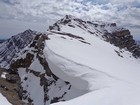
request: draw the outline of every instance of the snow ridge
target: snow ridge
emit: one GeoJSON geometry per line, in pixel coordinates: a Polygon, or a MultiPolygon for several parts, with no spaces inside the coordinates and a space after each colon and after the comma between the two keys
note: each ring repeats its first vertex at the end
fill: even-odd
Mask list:
{"type": "MultiPolygon", "coordinates": [[[[140,103],[139,99],[140,93],[139,86],[140,88],[139,80],[140,70],[139,72],[140,63],[139,59],[134,57],[134,53],[127,47],[127,43],[121,45],[117,45],[117,42],[110,44],[113,40],[117,40],[116,37],[119,38],[124,39],[124,42],[128,40],[133,42],[133,41],[128,30],[123,28],[117,28],[115,24],[110,25],[100,22],[92,23],[92,25],[88,25],[91,23],[70,17],[70,18],[66,16],[65,18],[57,22],[50,28],[52,35],[48,36],[50,40],[45,42],[46,43],[44,51],[45,57],[48,62],[50,68],[53,73],[58,77],[71,83],[73,86],[82,90],[87,90],[88,93],[76,98],[69,101],[55,103],[54,105],[93,105],[137,105],[140,103]],[[91,44],[87,45],[79,43],[75,37],[70,38],[60,33],[70,33],[75,36],[81,37],[87,42],[91,44]]],[[[139,52],[139,46],[134,48],[139,52]]],[[[133,47],[136,43],[131,43],[133,47]]]]}

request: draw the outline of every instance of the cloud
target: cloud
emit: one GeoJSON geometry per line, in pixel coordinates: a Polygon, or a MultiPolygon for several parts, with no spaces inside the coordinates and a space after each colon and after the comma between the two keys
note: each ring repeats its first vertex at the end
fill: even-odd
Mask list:
{"type": "Polygon", "coordinates": [[[114,3],[121,3],[130,4],[130,5],[134,3],[138,3],[139,2],[140,4],[140,1],[138,0],[109,0],[109,2],[114,3]]]}
{"type": "MultiPolygon", "coordinates": [[[[15,25],[14,21],[25,25],[25,23],[31,25],[27,25],[30,29],[30,27],[34,29],[35,26],[30,24],[35,24],[38,26],[41,26],[36,24],[45,24],[41,25],[43,30],[45,25],[47,26],[46,27],[50,25],[60,18],[64,17],[64,15],[69,14],[73,15],[77,17],[82,18],[86,20],[98,20],[105,21],[114,22],[118,23],[119,26],[124,26],[130,28],[139,28],[135,26],[140,26],[140,20],[139,22],[140,16],[140,1],[138,0],[1,0],[0,3],[0,22],[8,20],[5,23],[5,27],[12,27],[9,20],[12,20],[15,25]]],[[[38,31],[40,30],[42,31],[40,27],[36,30],[38,31]]],[[[18,31],[17,27],[14,32],[18,31]]],[[[0,34],[1,32],[5,30],[0,30],[0,34]]]]}

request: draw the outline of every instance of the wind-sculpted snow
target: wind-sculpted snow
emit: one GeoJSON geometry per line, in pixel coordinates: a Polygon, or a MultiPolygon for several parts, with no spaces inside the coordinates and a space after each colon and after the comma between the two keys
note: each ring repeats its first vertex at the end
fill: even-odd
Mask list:
{"type": "MultiPolygon", "coordinates": [[[[82,46],[77,46],[79,45],[76,41],[74,45],[78,48],[76,50],[73,46],[73,49],[71,53],[70,51],[73,45],[70,45],[75,42],[71,42],[66,43],[61,40],[61,38],[51,39],[54,36],[50,36],[50,40],[51,41],[46,41],[46,47],[44,51],[47,60],[50,68],[54,74],[63,80],[65,80],[71,83],[72,85],[81,90],[86,90],[89,92],[88,93],[72,100],[63,102],[59,102],[52,105],[107,105],[137,105],[140,103],[139,99],[140,95],[140,89],[139,91],[140,86],[139,82],[140,78],[139,77],[140,73],[139,69],[140,65],[140,62],[138,61],[134,58],[126,58],[129,57],[129,53],[125,52],[121,55],[126,56],[123,58],[119,57],[116,53],[112,54],[114,49],[117,50],[120,50],[115,47],[107,43],[103,43],[108,45],[103,46],[106,50],[101,52],[100,51],[98,47],[92,48],[94,52],[92,52],[86,49],[86,47],[82,46]],[[95,49],[96,49],[99,55],[95,55],[95,49]],[[83,61],[83,58],[89,58],[87,57],[95,59],[84,59],[83,61]],[[97,67],[97,65],[102,67],[102,69],[98,69],[101,67],[97,67]],[[100,56],[102,60],[101,59],[98,63],[98,61],[100,56]],[[107,55],[106,55],[106,51],[110,54],[107,55]],[[73,57],[72,53],[73,54],[74,52],[75,56],[73,57]],[[121,64],[121,67],[117,66],[121,64]],[[86,51],[88,53],[85,53],[85,49],[86,51]],[[108,57],[106,59],[105,55],[108,57]],[[130,63],[132,65],[127,65],[130,63]],[[81,49],[78,47],[82,47],[81,49]],[[61,44],[64,43],[66,44],[61,44]],[[99,65],[97,64],[100,63],[99,65]]],[[[97,45],[98,39],[97,43],[95,40],[93,46],[97,45]]]]}
{"type": "Polygon", "coordinates": [[[62,56],[57,54],[52,51],[47,47],[45,50],[46,54],[46,58],[53,73],[63,80],[69,81],[72,85],[82,90],[89,90],[87,91],[97,90],[101,88],[104,88],[108,86],[119,80],[121,79],[114,77],[110,75],[105,72],[98,70],[95,69],[85,65],[81,64],[80,64],[69,59],[65,58],[62,56]],[[93,85],[91,84],[95,84],[94,85],[93,87],[89,87],[93,85]],[[52,60],[54,59],[55,61],[52,60]],[[90,81],[87,81],[88,80],[90,81]]]}
{"type": "MultiPolygon", "coordinates": [[[[140,60],[135,58],[132,53],[126,50],[127,49],[120,48],[109,43],[104,40],[103,29],[100,28],[100,32],[97,31],[95,27],[91,34],[88,30],[84,26],[78,27],[76,25],[70,26],[75,22],[65,21],[62,20],[57,22],[57,28],[52,26],[52,34],[48,36],[50,40],[45,41],[45,47],[44,51],[45,57],[52,72],[58,77],[69,82],[73,86],[81,90],[87,90],[88,93],[68,101],[56,103],[52,105],[139,105],[140,103],[139,96],[140,98],[140,82],[139,84],[140,76],[140,60]],[[76,37],[83,37],[81,38],[86,42],[90,43],[89,45],[81,42],[76,37]],[[65,33],[70,33],[75,36],[75,37],[69,37],[68,35],[60,34],[64,32],[65,33]]],[[[113,25],[114,29],[112,32],[114,32],[116,25],[113,25]]]]}
{"type": "Polygon", "coordinates": [[[76,98],[72,100],[64,102],[61,102],[53,104],[51,105],[139,105],[140,101],[139,100],[140,95],[139,95],[140,93],[139,88],[136,88],[132,86],[125,86],[124,88],[123,84],[118,84],[117,84],[115,88],[115,86],[113,87],[109,87],[94,91],[88,93],[82,96],[76,98]],[[120,86],[120,88],[117,86],[118,85],[120,86]]]}

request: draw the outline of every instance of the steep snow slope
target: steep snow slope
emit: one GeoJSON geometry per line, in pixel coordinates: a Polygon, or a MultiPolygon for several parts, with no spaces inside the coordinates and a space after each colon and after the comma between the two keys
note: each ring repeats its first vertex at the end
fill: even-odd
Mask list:
{"type": "MultiPolygon", "coordinates": [[[[52,34],[48,36],[50,40],[47,39],[44,51],[46,59],[48,62],[50,68],[55,75],[61,79],[69,82],[75,87],[81,90],[87,90],[89,93],[77,98],[73,99],[69,101],[57,103],[53,105],[57,105],[94,105],[139,105],[140,103],[139,96],[140,98],[140,69],[139,71],[140,65],[140,60],[135,58],[132,53],[131,53],[125,49],[121,49],[109,43],[104,41],[104,32],[105,28],[97,28],[100,29],[100,33],[97,33],[96,27],[93,31],[91,28],[92,33],[88,31],[89,26],[85,29],[81,26],[75,25],[71,27],[69,24],[61,24],[57,23],[51,30],[52,34]]],[[[114,31],[113,27],[109,27],[110,31],[114,31]]],[[[70,23],[78,24],[75,21],[70,23]]]]}

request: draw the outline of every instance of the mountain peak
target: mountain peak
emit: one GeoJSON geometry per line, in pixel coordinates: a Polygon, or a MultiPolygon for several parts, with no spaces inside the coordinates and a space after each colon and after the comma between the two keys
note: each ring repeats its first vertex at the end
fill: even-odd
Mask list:
{"type": "Polygon", "coordinates": [[[10,63],[12,60],[12,59],[17,57],[19,52],[24,48],[30,43],[31,43],[31,42],[34,38],[36,34],[36,32],[31,30],[32,29],[27,29],[29,30],[26,30],[23,32],[13,36],[7,40],[3,41],[5,42],[1,44],[0,49],[0,57],[1,61],[0,63],[0,67],[5,68],[7,67],[8,68],[10,63]],[[2,63],[3,62],[5,63],[2,63]]]}
{"type": "Polygon", "coordinates": [[[30,33],[34,32],[30,29],[28,29],[23,32],[24,33],[30,33]]]}
{"type": "Polygon", "coordinates": [[[82,28],[86,30],[87,28],[91,27],[98,28],[96,27],[102,28],[108,28],[107,31],[108,30],[110,29],[110,31],[116,31],[114,30],[118,29],[116,30],[121,29],[123,28],[118,28],[116,24],[117,23],[112,23],[100,21],[86,21],[71,15],[66,15],[65,17],[61,19],[56,22],[51,26],[50,25],[48,30],[55,30],[60,31],[62,25],[67,25],[74,28],[74,27],[78,27],[77,26],[82,28]],[[108,27],[112,27],[110,28],[109,29],[108,27]]]}
{"type": "Polygon", "coordinates": [[[71,15],[65,15],[65,17],[63,18],[70,19],[77,18],[75,16],[71,15]]]}
{"type": "MultiPolygon", "coordinates": [[[[132,52],[135,57],[140,57],[140,50],[139,45],[138,47],[136,43],[133,38],[133,37],[128,29],[120,27],[117,26],[116,23],[112,23],[99,21],[85,21],[79,18],[77,18],[71,15],[66,15],[65,17],[59,20],[51,26],[49,27],[49,31],[61,31],[61,33],[65,32],[66,33],[73,33],[74,36],[76,30],[80,30],[82,32],[86,32],[94,36],[97,36],[101,38],[101,39],[111,43],[112,44],[120,48],[120,49],[124,48],[131,52],[132,52]],[[69,31],[72,30],[74,31],[69,31]]],[[[77,35],[81,37],[81,34],[79,34],[77,35]]]]}
{"type": "Polygon", "coordinates": [[[0,49],[0,58],[2,67],[7,67],[5,66],[10,65],[9,71],[13,73],[17,73],[20,78],[20,86],[18,90],[16,90],[20,93],[21,99],[25,102],[36,105],[61,105],[60,101],[65,101],[61,104],[67,105],[94,105],[92,104],[101,105],[116,105],[117,102],[121,102],[126,105],[133,105],[133,103],[140,104],[139,96],[140,97],[139,85],[140,87],[140,75],[139,77],[140,71],[139,69],[140,65],[139,61],[140,53],[140,47],[136,45],[130,32],[126,29],[117,27],[116,23],[112,23],[97,21],[86,21],[75,17],[70,15],[66,15],[65,17],[59,20],[51,26],[46,34],[38,33],[29,29],[11,38],[7,41],[1,44],[0,49]],[[126,100],[130,100],[131,104],[126,100]],[[121,96],[121,98],[117,96],[121,96]]]}

